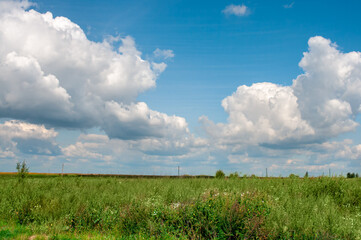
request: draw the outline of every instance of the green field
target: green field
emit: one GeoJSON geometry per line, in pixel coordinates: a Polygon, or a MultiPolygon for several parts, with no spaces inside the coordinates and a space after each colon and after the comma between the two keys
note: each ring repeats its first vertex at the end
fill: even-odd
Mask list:
{"type": "Polygon", "coordinates": [[[129,179],[131,178],[58,176],[52,177],[29,176],[20,182],[15,176],[0,176],[0,239],[75,239],[245,239],[361,239],[361,179],[331,178],[327,177],[317,178],[244,178],[222,179],[187,178],[129,179]]]}

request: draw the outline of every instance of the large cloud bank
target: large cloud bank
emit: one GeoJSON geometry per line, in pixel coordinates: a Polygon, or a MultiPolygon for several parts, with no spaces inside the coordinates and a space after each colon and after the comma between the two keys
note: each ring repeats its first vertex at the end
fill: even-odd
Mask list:
{"type": "Polygon", "coordinates": [[[134,41],[130,36],[121,39],[121,46],[115,51],[112,42],[116,38],[100,43],[89,41],[80,27],[65,17],[55,17],[49,12],[43,14],[33,10],[25,10],[31,5],[27,1],[19,2],[1,2],[0,19],[0,118],[10,118],[22,120],[51,127],[76,128],[85,128],[98,127],[102,129],[112,138],[127,139],[139,139],[155,137],[169,137],[183,135],[188,133],[187,124],[184,118],[164,114],[149,109],[146,103],[136,101],[137,95],[155,86],[157,75],[165,69],[166,63],[154,63],[141,59],[141,53],[136,49],[134,41]]]}
{"type": "Polygon", "coordinates": [[[256,145],[281,148],[290,147],[298,147],[302,145],[325,141],[342,133],[355,130],[358,125],[355,119],[361,110],[361,53],[357,52],[343,53],[338,50],[336,45],[329,40],[322,37],[317,36],[308,39],[309,51],[305,53],[299,65],[304,70],[304,74],[299,75],[293,82],[292,86],[281,86],[271,83],[256,83],[251,86],[240,86],[235,93],[225,98],[222,102],[222,106],[229,115],[228,123],[214,123],[204,116],[200,119],[209,136],[218,143],[229,145],[239,144],[256,145]]]}

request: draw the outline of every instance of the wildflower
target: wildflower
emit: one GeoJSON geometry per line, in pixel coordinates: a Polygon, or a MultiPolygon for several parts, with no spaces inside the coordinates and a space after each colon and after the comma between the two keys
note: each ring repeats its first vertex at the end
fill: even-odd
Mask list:
{"type": "Polygon", "coordinates": [[[180,202],[171,204],[171,208],[175,209],[176,208],[180,207],[182,205],[179,203],[180,202]]]}

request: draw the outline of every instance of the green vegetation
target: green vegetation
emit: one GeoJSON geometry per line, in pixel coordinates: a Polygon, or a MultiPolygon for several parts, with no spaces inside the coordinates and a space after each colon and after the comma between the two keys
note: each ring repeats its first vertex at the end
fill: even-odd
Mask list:
{"type": "Polygon", "coordinates": [[[239,176],[238,172],[233,172],[235,173],[231,173],[229,176],[230,179],[235,179],[239,178],[239,176]]]}
{"type": "Polygon", "coordinates": [[[221,179],[225,178],[225,174],[222,170],[218,170],[215,175],[215,178],[220,179],[221,179]]]}
{"type": "Polygon", "coordinates": [[[358,173],[349,173],[351,172],[347,173],[347,178],[358,178],[359,177],[358,173]]]}
{"type": "Polygon", "coordinates": [[[290,174],[289,177],[291,179],[299,178],[299,176],[294,174],[290,174]]]}
{"type": "Polygon", "coordinates": [[[326,177],[318,178],[266,178],[268,179],[238,177],[220,179],[184,178],[135,179],[123,178],[81,177],[70,176],[58,177],[34,177],[30,176],[20,183],[15,176],[0,176],[0,239],[27,239],[33,235],[39,239],[131,239],[339,239],[361,239],[361,179],[333,178],[326,177]]]}
{"type": "Polygon", "coordinates": [[[26,176],[27,178],[28,172],[29,174],[29,169],[26,164],[25,159],[24,161],[20,163],[19,161],[16,166],[17,172],[17,176],[19,181],[22,181],[26,176]]]}

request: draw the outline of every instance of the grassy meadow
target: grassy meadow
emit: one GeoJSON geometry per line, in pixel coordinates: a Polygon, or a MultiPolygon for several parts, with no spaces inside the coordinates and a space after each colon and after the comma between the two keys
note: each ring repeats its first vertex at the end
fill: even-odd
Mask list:
{"type": "Polygon", "coordinates": [[[0,176],[0,239],[210,239],[361,239],[361,180],[356,178],[352,179],[323,177],[319,178],[239,178],[217,179],[195,178],[168,178],[140,179],[109,177],[45,176],[30,176],[21,180],[13,176],[0,176]]]}

